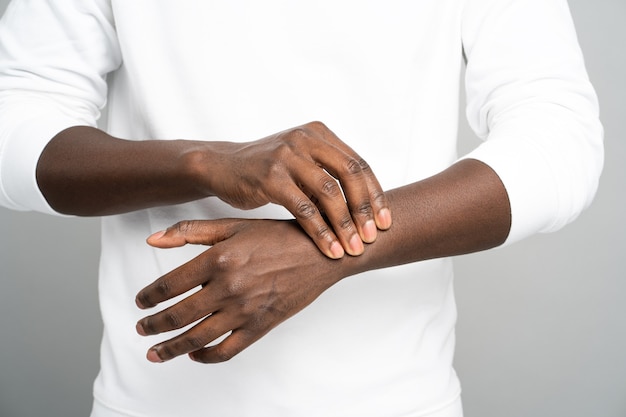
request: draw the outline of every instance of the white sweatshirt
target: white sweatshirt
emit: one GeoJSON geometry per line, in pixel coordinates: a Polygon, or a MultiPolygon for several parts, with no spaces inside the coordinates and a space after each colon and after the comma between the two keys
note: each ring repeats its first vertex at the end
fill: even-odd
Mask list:
{"type": "MultiPolygon", "coordinates": [[[[469,155],[490,165],[502,179],[511,201],[512,227],[508,244],[534,233],[553,231],[574,219],[593,199],[603,162],[602,137],[596,97],[588,81],[566,0],[425,0],[292,2],[285,0],[250,1],[26,0],[12,2],[0,23],[0,204],[9,208],[53,213],[37,187],[34,170],[44,145],[59,131],[74,125],[94,125],[108,97],[108,133],[126,139],[192,139],[249,141],[313,120],[321,120],[368,161],[386,190],[438,173],[457,159],[456,144],[460,78],[466,57],[467,116],[472,128],[485,142],[469,155]]],[[[145,314],[134,306],[134,295],[147,284],[205,249],[194,247],[163,251],[145,245],[147,235],[184,219],[232,217],[288,217],[284,209],[272,206],[242,213],[213,198],[190,203],[103,218],[100,299],[105,328],[101,352],[101,371],[94,385],[94,416],[195,416],[458,417],[459,382],[452,368],[455,314],[450,260],[441,259],[375,271],[341,281],[304,310],[230,361],[220,365],[200,365],[182,357],[158,366],[145,360],[145,351],[162,338],[142,338],[135,333],[135,322],[145,314]]]]}

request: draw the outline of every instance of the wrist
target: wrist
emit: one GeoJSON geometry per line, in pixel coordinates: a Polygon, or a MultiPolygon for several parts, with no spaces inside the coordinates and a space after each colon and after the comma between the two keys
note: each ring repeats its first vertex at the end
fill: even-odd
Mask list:
{"type": "Polygon", "coordinates": [[[214,146],[215,142],[189,141],[183,141],[185,145],[178,159],[178,169],[184,181],[195,189],[197,193],[206,197],[218,195],[216,181],[220,181],[220,177],[226,172],[228,172],[226,167],[224,166],[225,156],[216,150],[214,146]]]}

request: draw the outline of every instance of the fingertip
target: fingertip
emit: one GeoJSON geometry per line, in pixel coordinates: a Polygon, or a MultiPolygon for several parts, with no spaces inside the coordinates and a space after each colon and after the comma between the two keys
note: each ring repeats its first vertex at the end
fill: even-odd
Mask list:
{"type": "Polygon", "coordinates": [[[139,321],[136,325],[136,331],[139,335],[143,336],[147,336],[147,334],[144,329],[141,323],[139,321]]]}
{"type": "Polygon", "coordinates": [[[361,255],[364,251],[364,248],[363,241],[359,235],[358,234],[354,234],[350,239],[349,244],[349,248],[348,253],[352,256],[357,256],[361,255]]]}
{"type": "Polygon", "coordinates": [[[161,363],[165,361],[159,357],[161,356],[159,356],[156,348],[153,348],[149,349],[146,356],[147,360],[153,363],[161,363]]]}
{"type": "Polygon", "coordinates": [[[341,244],[337,241],[333,241],[331,244],[330,249],[330,255],[331,259],[339,259],[343,257],[345,253],[344,249],[341,244]]]}
{"type": "Polygon", "coordinates": [[[362,227],[362,240],[367,243],[371,243],[375,241],[377,236],[377,226],[374,220],[368,220],[362,227]]]}
{"type": "Polygon", "coordinates": [[[141,309],[144,309],[145,308],[139,298],[139,296],[136,296],[135,301],[136,306],[141,309]]]}
{"type": "Polygon", "coordinates": [[[146,302],[145,298],[138,294],[135,299],[135,303],[138,308],[143,309],[141,310],[147,309],[154,306],[146,302]]]}
{"type": "Polygon", "coordinates": [[[165,235],[166,231],[167,230],[163,230],[156,232],[149,236],[146,240],[146,242],[150,245],[154,246],[157,242],[160,239],[165,235]]]}
{"type": "Polygon", "coordinates": [[[390,210],[387,208],[381,208],[376,215],[376,224],[379,230],[386,230],[390,228],[392,224],[392,219],[390,210]]]}

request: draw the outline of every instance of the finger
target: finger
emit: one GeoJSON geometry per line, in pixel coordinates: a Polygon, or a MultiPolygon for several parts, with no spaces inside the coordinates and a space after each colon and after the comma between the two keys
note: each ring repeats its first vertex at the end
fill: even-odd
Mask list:
{"type": "Polygon", "coordinates": [[[375,218],[375,222],[378,229],[383,230],[387,230],[391,227],[392,221],[391,212],[387,198],[378,180],[369,165],[365,160],[360,159],[360,163],[362,171],[366,179],[368,186],[368,190],[370,202],[375,218]]]}
{"type": "Polygon", "coordinates": [[[216,313],[206,318],[190,329],[183,333],[173,338],[154,346],[149,349],[146,356],[149,361],[154,362],[162,362],[170,360],[178,356],[203,349],[207,345],[218,339],[229,332],[232,327],[229,323],[220,321],[220,313],[216,313]]]}
{"type": "Polygon", "coordinates": [[[135,300],[138,307],[143,309],[152,307],[162,302],[182,294],[190,290],[203,284],[209,280],[211,269],[214,263],[211,254],[212,250],[209,249],[195,258],[159,278],[138,292],[135,300]]]}
{"type": "Polygon", "coordinates": [[[183,221],[179,222],[163,231],[156,232],[147,238],[147,243],[152,246],[160,248],[170,248],[183,246],[187,244],[196,244],[213,245],[230,237],[234,233],[236,226],[241,222],[236,219],[222,219],[218,220],[203,220],[183,221]]]}
{"type": "Polygon", "coordinates": [[[317,207],[316,203],[311,200],[293,181],[282,186],[278,195],[272,196],[272,201],[283,206],[294,215],[296,220],[305,232],[314,242],[319,249],[328,257],[332,259],[340,259],[344,254],[344,247],[333,231],[325,221],[317,207]]]}
{"type": "MultiPolygon", "coordinates": [[[[369,200],[376,224],[377,228],[381,230],[386,230],[390,228],[392,222],[390,209],[388,201],[379,182],[369,164],[344,142],[339,139],[333,132],[326,128],[324,135],[325,140],[342,151],[354,160],[358,162],[367,185],[369,200]]],[[[360,194],[353,196],[346,196],[352,209],[356,208],[357,213],[360,206],[358,203],[360,194]]],[[[350,188],[342,183],[346,192],[350,188]]],[[[340,176],[340,172],[334,172],[333,175],[340,176]]],[[[317,158],[321,158],[325,155],[316,155],[317,158]]]]}
{"type": "Polygon", "coordinates": [[[325,171],[317,167],[318,171],[324,172],[325,177],[309,175],[308,180],[302,177],[301,181],[311,187],[309,191],[318,198],[335,231],[339,235],[349,236],[349,239],[353,239],[352,233],[360,237],[361,242],[351,241],[356,247],[352,246],[353,254],[362,254],[362,242],[373,242],[378,234],[370,196],[369,184],[358,160],[329,143],[320,143],[310,152],[314,162],[313,166],[320,165],[325,171]]]}
{"type": "Polygon", "coordinates": [[[324,212],[331,227],[345,251],[354,256],[362,254],[364,250],[363,241],[344,198],[340,185],[337,180],[330,175],[324,170],[313,164],[307,166],[303,164],[297,172],[297,181],[301,184],[305,194],[311,196],[309,199],[324,212]]]}
{"type": "Polygon", "coordinates": [[[184,327],[212,313],[219,308],[215,300],[207,290],[200,290],[175,304],[155,314],[145,317],[138,321],[136,327],[137,333],[143,336],[154,335],[184,327]]]}
{"type": "Polygon", "coordinates": [[[248,347],[257,340],[263,336],[266,332],[259,334],[254,334],[242,329],[235,330],[222,341],[216,345],[204,348],[191,352],[189,356],[194,361],[207,364],[212,363],[219,363],[228,361],[248,347]]]}
{"type": "Polygon", "coordinates": [[[332,228],[339,238],[345,250],[352,255],[360,255],[364,250],[363,241],[374,241],[377,231],[369,202],[368,186],[361,174],[358,162],[333,143],[342,143],[325,125],[319,122],[312,122],[290,131],[289,141],[291,145],[290,150],[301,157],[282,160],[288,171],[297,181],[306,185],[307,191],[317,199],[327,216],[332,228]],[[331,175],[340,180],[340,187],[331,175]],[[348,199],[348,206],[344,194],[348,199]]]}

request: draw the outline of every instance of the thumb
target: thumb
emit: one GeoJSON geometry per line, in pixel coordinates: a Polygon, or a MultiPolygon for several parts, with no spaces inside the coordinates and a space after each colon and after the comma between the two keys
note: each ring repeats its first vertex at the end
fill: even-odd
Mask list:
{"type": "Polygon", "coordinates": [[[241,222],[237,219],[221,219],[219,220],[192,220],[182,221],[164,230],[155,233],[148,237],[146,241],[149,245],[159,248],[169,248],[180,247],[189,244],[194,244],[213,245],[230,237],[236,232],[236,226],[241,222]]]}

